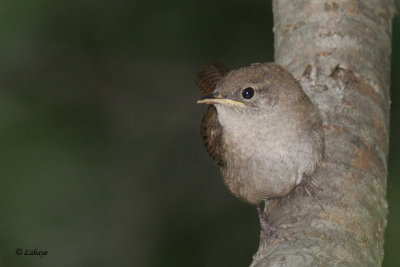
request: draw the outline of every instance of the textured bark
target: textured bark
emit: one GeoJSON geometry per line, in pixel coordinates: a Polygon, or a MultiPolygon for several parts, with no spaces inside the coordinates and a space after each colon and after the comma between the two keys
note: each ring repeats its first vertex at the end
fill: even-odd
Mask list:
{"type": "Polygon", "coordinates": [[[262,234],[258,251],[254,256],[252,266],[380,266],[383,259],[383,246],[387,212],[386,187],[390,101],[389,96],[391,40],[391,23],[395,10],[394,3],[389,0],[365,0],[361,1],[347,0],[330,1],[314,0],[273,0],[275,44],[275,61],[290,70],[301,83],[304,90],[319,107],[323,121],[326,141],[325,161],[312,178],[324,189],[316,193],[323,206],[324,210],[299,187],[289,196],[280,200],[268,201],[266,209],[270,222],[277,228],[276,237],[265,238],[262,234]]]}

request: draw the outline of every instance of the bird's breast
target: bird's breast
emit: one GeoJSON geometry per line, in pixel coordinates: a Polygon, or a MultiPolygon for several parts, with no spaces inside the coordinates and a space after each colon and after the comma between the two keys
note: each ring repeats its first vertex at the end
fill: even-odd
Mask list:
{"type": "Polygon", "coordinates": [[[234,121],[230,118],[224,119],[223,115],[220,121],[222,128],[222,136],[223,156],[227,164],[221,169],[225,183],[229,188],[233,194],[250,202],[255,203],[267,198],[283,196],[287,194],[295,187],[298,176],[298,169],[297,162],[293,157],[291,149],[291,144],[296,141],[296,130],[282,118],[278,121],[266,116],[255,119],[251,118],[240,118],[234,121]]]}

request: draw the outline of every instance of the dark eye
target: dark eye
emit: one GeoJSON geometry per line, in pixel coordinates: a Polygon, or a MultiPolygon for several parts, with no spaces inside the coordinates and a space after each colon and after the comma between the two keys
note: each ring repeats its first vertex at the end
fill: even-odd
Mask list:
{"type": "Polygon", "coordinates": [[[254,95],[254,89],[250,87],[247,88],[242,91],[242,94],[243,98],[247,99],[251,99],[254,95]]]}

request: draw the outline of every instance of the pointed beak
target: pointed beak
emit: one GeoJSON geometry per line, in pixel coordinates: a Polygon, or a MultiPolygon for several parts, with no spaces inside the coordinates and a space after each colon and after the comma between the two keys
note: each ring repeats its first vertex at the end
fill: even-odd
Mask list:
{"type": "Polygon", "coordinates": [[[223,104],[228,105],[226,104],[237,105],[244,105],[244,103],[237,101],[232,100],[227,98],[224,98],[221,94],[217,93],[216,93],[209,95],[201,98],[201,99],[196,102],[199,104],[223,104]]]}

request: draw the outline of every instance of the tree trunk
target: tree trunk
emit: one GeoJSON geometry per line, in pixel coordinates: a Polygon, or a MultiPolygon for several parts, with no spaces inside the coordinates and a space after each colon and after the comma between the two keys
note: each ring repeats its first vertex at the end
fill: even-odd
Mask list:
{"type": "Polygon", "coordinates": [[[322,205],[323,209],[299,187],[289,196],[280,200],[267,202],[266,213],[273,226],[277,227],[276,236],[265,238],[262,234],[258,251],[254,256],[252,266],[381,266],[383,258],[383,246],[387,212],[386,187],[390,100],[389,96],[391,41],[391,23],[395,10],[394,3],[390,0],[347,0],[327,1],[305,0],[294,1],[288,0],[273,0],[276,63],[285,67],[299,80],[306,93],[319,106],[324,127],[326,147],[324,162],[314,175],[312,179],[322,187],[324,191],[315,191],[322,205]]]}

